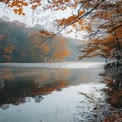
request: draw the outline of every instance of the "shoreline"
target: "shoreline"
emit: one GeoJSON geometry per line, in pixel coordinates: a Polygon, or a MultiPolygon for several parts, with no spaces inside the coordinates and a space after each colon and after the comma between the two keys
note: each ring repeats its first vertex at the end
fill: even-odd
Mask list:
{"type": "Polygon", "coordinates": [[[106,116],[104,121],[102,122],[122,122],[122,90],[120,89],[121,90],[112,89],[113,85],[113,81],[105,79],[105,80],[101,82],[104,82],[107,86],[109,88],[104,89],[105,94],[109,97],[108,98],[106,102],[110,104],[111,106],[111,110],[110,114],[109,114],[106,116]]]}

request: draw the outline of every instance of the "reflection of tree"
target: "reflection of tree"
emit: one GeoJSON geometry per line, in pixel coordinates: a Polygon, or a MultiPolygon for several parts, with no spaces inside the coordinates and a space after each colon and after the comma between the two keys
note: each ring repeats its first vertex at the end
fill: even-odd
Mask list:
{"type": "Polygon", "coordinates": [[[5,79],[8,80],[14,80],[13,73],[11,69],[12,68],[3,68],[1,69],[2,71],[0,73],[0,77],[3,81],[5,79]]]}
{"type": "Polygon", "coordinates": [[[10,107],[9,106],[8,104],[5,104],[0,107],[4,110],[10,107]]]}
{"type": "Polygon", "coordinates": [[[5,106],[9,104],[19,105],[21,103],[25,103],[26,101],[26,97],[32,97],[37,103],[44,99],[41,95],[49,94],[50,93],[56,90],[60,89],[64,87],[66,87],[66,85],[65,81],[56,82],[58,81],[56,81],[49,84],[45,84],[45,86],[44,86],[40,89],[36,86],[35,82],[31,81],[33,80],[19,79],[15,79],[14,81],[12,80],[5,80],[5,87],[1,88],[0,91],[0,104],[1,108],[5,109],[6,108],[5,106]]]}
{"type": "Polygon", "coordinates": [[[62,81],[58,82],[60,81],[55,81],[55,82],[48,84],[44,84],[46,85],[41,88],[37,89],[36,89],[34,93],[37,94],[42,94],[43,95],[48,94],[56,90],[58,91],[58,90],[67,86],[68,84],[67,85],[66,81],[62,81]]]}
{"type": "Polygon", "coordinates": [[[67,80],[68,82],[68,80],[71,76],[72,72],[70,70],[64,69],[54,69],[52,70],[43,70],[41,74],[35,81],[38,85],[38,88],[41,88],[46,85],[58,82],[65,81],[67,80]]]}
{"type": "MultiPolygon", "coordinates": [[[[23,103],[27,102],[27,99],[25,98],[32,98],[36,101],[34,102],[41,102],[43,99],[43,95],[49,94],[54,91],[61,91],[63,87],[64,88],[68,86],[72,86],[80,84],[83,82],[87,82],[90,81],[91,77],[94,77],[92,76],[90,71],[81,70],[65,69],[42,69],[20,68],[0,68],[0,77],[3,82],[4,79],[4,87],[0,88],[0,106],[4,108],[6,107],[2,105],[7,105],[11,104],[18,105],[21,103],[23,103]],[[84,76],[85,73],[85,78],[84,76]]],[[[94,72],[96,75],[95,71],[94,72]]]]}
{"type": "Polygon", "coordinates": [[[3,88],[5,86],[4,79],[0,79],[0,88],[3,88]]]}
{"type": "Polygon", "coordinates": [[[41,100],[45,99],[40,95],[38,96],[33,97],[33,99],[36,100],[34,101],[38,103],[42,101],[41,100]]]}
{"type": "Polygon", "coordinates": [[[25,97],[30,95],[31,93],[31,87],[32,89],[31,83],[33,83],[29,81],[23,82],[25,81],[19,80],[18,79],[13,81],[11,80],[5,80],[5,87],[1,89],[0,90],[0,106],[4,104],[8,104],[13,103],[11,104],[17,105],[21,103],[24,103],[25,101],[25,97]]]}
{"type": "Polygon", "coordinates": [[[22,68],[21,70],[19,69],[19,72],[15,73],[18,70],[14,68],[15,69],[9,68],[1,68],[0,77],[1,75],[1,86],[4,80],[5,87],[0,88],[0,105],[2,109],[5,109],[9,107],[9,104],[19,105],[21,103],[25,103],[26,101],[26,97],[32,97],[35,101],[36,102],[40,102],[44,99],[42,95],[48,94],[56,90],[59,91],[61,90],[61,88],[65,87],[69,84],[66,83],[66,79],[67,81],[69,77],[68,74],[69,71],[63,71],[63,70],[58,72],[56,71],[44,70],[40,70],[40,74],[37,78],[35,76],[31,77],[30,76],[25,77],[21,76],[21,77],[16,74],[18,74],[22,75],[24,70],[22,68]],[[45,82],[44,85],[40,88],[38,87],[37,80],[39,84],[41,81],[45,82]],[[64,78],[60,77],[63,76],[63,72],[64,73],[68,75],[64,78]],[[61,73],[62,71],[62,75],[61,73]],[[30,79],[28,78],[30,77],[30,79]],[[36,80],[34,79],[36,78],[36,80]]]}

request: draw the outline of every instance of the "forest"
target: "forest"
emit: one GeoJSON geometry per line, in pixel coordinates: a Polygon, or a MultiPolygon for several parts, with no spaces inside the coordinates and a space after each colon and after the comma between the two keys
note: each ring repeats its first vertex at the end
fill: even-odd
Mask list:
{"type": "Polygon", "coordinates": [[[31,28],[26,27],[24,24],[18,21],[9,22],[3,21],[1,18],[0,23],[0,61],[1,63],[10,62],[8,63],[15,62],[22,62],[20,63],[29,62],[27,63],[34,62],[32,63],[37,62],[35,63],[42,62],[58,62],[63,61],[64,58],[68,57],[72,57],[71,55],[71,51],[70,47],[73,45],[71,43],[68,47],[68,44],[65,38],[61,36],[56,37],[56,38],[51,41],[48,41],[43,44],[41,44],[40,38],[45,38],[46,34],[44,33],[38,32],[43,30],[37,30],[36,26],[31,28]]]}
{"type": "MultiPolygon", "coordinates": [[[[41,11],[37,11],[38,16],[34,16],[37,20],[36,26],[30,27],[26,27],[26,25],[18,21],[18,20],[11,22],[0,20],[0,63],[4,63],[8,62],[10,63],[15,62],[19,62],[23,63],[26,62],[30,63],[31,62],[35,63],[40,62],[40,63],[45,62],[49,62],[47,63],[54,62],[69,61],[71,57],[73,57],[76,53],[76,49],[80,52],[75,56],[77,61],[83,61],[85,57],[90,60],[94,57],[100,59],[105,59],[105,64],[103,67],[104,71],[100,74],[102,77],[102,82],[107,83],[108,89],[104,92],[109,96],[108,101],[111,105],[120,109],[116,109],[115,113],[111,114],[110,118],[106,118],[105,122],[118,122],[122,120],[121,116],[122,112],[121,113],[122,103],[122,0],[44,0],[46,1],[40,0],[31,0],[27,1],[21,0],[0,0],[1,4],[5,4],[5,8],[10,8],[15,15],[21,17],[27,17],[29,12],[25,11],[29,8],[34,13],[40,8],[41,11]],[[47,26],[38,24],[38,17],[40,20],[44,18],[39,18],[39,15],[50,14],[55,11],[57,16],[51,21],[55,22],[55,27],[58,27],[58,29],[38,29],[42,27],[47,26]],[[71,44],[66,37],[71,37],[74,36],[76,40],[82,41],[76,45],[71,44]]],[[[63,86],[67,84],[59,84],[63,86]]]]}

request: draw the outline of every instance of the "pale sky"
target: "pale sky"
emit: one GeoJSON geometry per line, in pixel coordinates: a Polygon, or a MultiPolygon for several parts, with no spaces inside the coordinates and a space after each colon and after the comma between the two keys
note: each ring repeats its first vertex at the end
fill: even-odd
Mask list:
{"type": "MultiPolygon", "coordinates": [[[[65,12],[61,11],[61,10],[57,12],[58,11],[43,10],[42,6],[37,7],[37,9],[36,10],[32,10],[31,7],[32,6],[28,6],[24,8],[24,12],[27,14],[24,16],[20,15],[16,15],[11,8],[8,8],[4,5],[6,4],[0,3],[0,17],[2,17],[4,15],[10,18],[10,20],[19,20],[20,22],[24,22],[25,24],[33,26],[33,25],[38,24],[43,24],[47,21],[50,22],[48,21],[52,22],[55,19],[60,19],[64,17],[65,18],[71,15],[72,14],[72,10],[71,9],[67,9],[65,12]],[[60,16],[59,14],[60,12],[60,16]]],[[[47,6],[46,4],[45,6],[47,6]]]]}
{"type": "MultiPolygon", "coordinates": [[[[24,10],[26,14],[25,16],[20,15],[16,15],[11,8],[8,8],[4,5],[6,4],[0,3],[0,17],[5,16],[9,17],[10,19],[10,21],[17,20],[18,20],[23,23],[24,23],[28,26],[33,26],[37,24],[41,25],[42,27],[43,28],[49,31],[53,31],[54,30],[58,31],[61,29],[57,26],[56,22],[53,21],[56,19],[66,18],[73,14],[76,11],[74,11],[70,8],[68,8],[64,11],[58,10],[60,11],[56,11],[46,10],[45,12],[41,6],[37,7],[37,9],[33,11],[31,8],[31,6],[25,7],[24,10]]],[[[80,31],[77,32],[77,34],[73,32],[69,33],[71,34],[66,34],[64,33],[68,31],[73,28],[71,26],[67,28],[61,33],[65,36],[73,38],[81,39],[84,34],[87,34],[85,33],[84,33],[80,31]]],[[[44,6],[46,6],[45,4],[44,6]]]]}

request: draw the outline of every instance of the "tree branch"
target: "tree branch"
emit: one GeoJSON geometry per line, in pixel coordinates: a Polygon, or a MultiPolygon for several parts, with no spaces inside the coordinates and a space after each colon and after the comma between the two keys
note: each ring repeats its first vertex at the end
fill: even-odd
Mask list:
{"type": "Polygon", "coordinates": [[[50,39],[54,37],[60,33],[66,28],[71,25],[75,23],[79,20],[83,18],[88,16],[89,15],[96,9],[102,4],[100,3],[102,3],[106,0],[101,0],[101,2],[97,3],[92,9],[83,15],[82,16],[78,16],[72,21],[67,25],[66,25],[60,30],[56,33],[47,38],[41,42],[39,43],[41,44],[48,40],[49,39],[50,39]]]}

